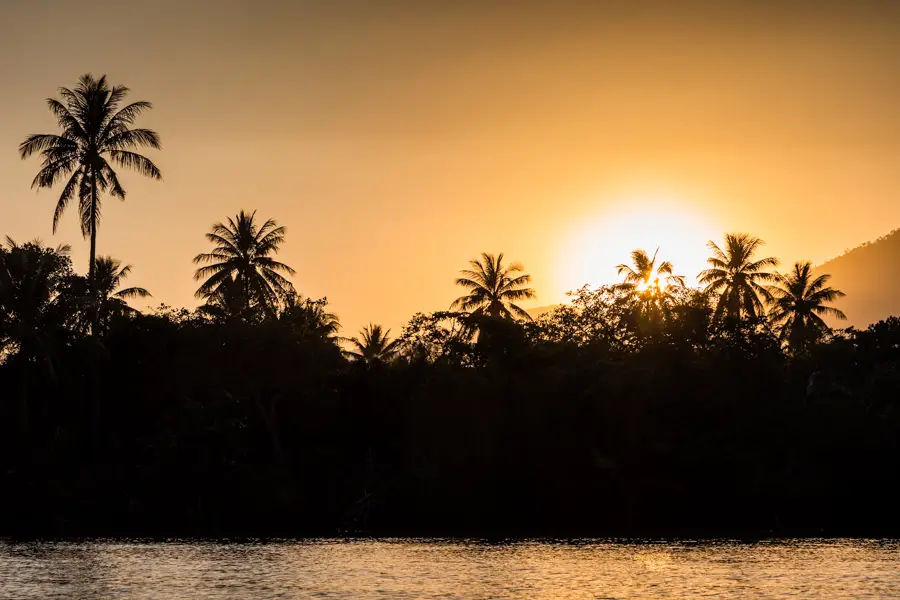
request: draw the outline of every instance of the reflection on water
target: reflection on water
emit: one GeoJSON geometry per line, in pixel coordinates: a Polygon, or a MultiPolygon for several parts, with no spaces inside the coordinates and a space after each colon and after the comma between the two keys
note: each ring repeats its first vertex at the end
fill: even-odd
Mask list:
{"type": "Polygon", "coordinates": [[[9,598],[245,599],[280,598],[501,598],[556,599],[697,597],[736,598],[900,598],[900,541],[792,540],[746,544],[727,542],[625,543],[591,541],[562,543],[541,541],[491,544],[474,541],[408,540],[356,541],[317,540],[298,542],[242,543],[192,542],[142,543],[108,542],[0,543],[0,597],[9,598]]]}

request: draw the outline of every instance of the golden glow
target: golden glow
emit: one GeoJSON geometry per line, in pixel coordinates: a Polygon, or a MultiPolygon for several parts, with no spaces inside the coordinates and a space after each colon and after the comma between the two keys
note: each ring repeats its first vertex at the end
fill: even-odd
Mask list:
{"type": "Polygon", "coordinates": [[[660,286],[659,278],[655,278],[650,280],[644,281],[638,284],[637,288],[639,292],[647,292],[648,290],[652,293],[659,290],[660,286]]]}
{"type": "Polygon", "coordinates": [[[246,1],[198,0],[141,14],[138,24],[128,10],[102,11],[102,35],[87,35],[71,45],[71,31],[93,32],[100,27],[96,9],[69,11],[64,19],[52,19],[60,0],[0,4],[0,78],[8,83],[0,97],[0,237],[72,244],[76,269],[87,272],[88,247],[71,206],[54,235],[51,216],[61,188],[36,192],[29,187],[40,161],[19,161],[14,150],[28,133],[54,133],[56,122],[43,100],[87,70],[132,88],[131,99],[152,101],[155,107],[137,122],[162,135],[163,151],[147,153],[163,171],[163,183],[120,170],[127,202],[105,198],[97,251],[135,266],[127,282],[149,289],[154,298],[132,304],[196,306],[193,256],[209,248],[203,236],[210,226],[244,208],[288,226],[280,260],[298,270],[293,282],[305,296],[326,297],[350,336],[372,321],[398,331],[414,312],[446,309],[460,291],[453,279],[478,252],[503,252],[532,275],[540,306],[565,300],[565,292],[581,285],[618,282],[615,265],[629,261],[632,248],[656,249],[692,284],[707,256],[704,244],[728,231],[745,231],[766,240],[765,256],[821,262],[899,225],[900,151],[900,20],[892,3],[833,2],[815,3],[659,3],[544,2],[408,2],[267,2],[261,11],[246,1]],[[42,51],[22,53],[35,39],[30,23],[41,23],[42,51]]]}
{"type": "MultiPolygon", "coordinates": [[[[623,281],[616,273],[616,265],[624,263],[632,266],[631,251],[642,248],[652,256],[658,246],[657,266],[662,261],[673,262],[675,275],[684,275],[686,286],[695,285],[697,275],[705,266],[709,253],[705,243],[709,240],[719,240],[723,229],[711,219],[702,217],[689,210],[690,203],[676,195],[646,194],[635,194],[620,197],[609,203],[615,208],[585,218],[584,222],[572,232],[559,259],[557,270],[560,279],[556,285],[571,290],[586,284],[597,285],[623,281]]],[[[650,281],[639,284],[638,289],[644,291],[651,287],[664,286],[666,281],[650,281]]]]}

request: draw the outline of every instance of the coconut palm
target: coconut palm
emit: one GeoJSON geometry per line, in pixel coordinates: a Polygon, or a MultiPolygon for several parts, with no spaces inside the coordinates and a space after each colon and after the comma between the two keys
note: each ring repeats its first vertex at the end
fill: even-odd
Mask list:
{"type": "Polygon", "coordinates": [[[101,195],[107,193],[124,200],[126,193],[110,163],[134,170],[153,179],[161,179],[161,173],[153,162],[135,151],[141,147],[160,148],[160,138],[154,130],[132,127],[137,117],[152,106],[150,102],[140,101],[121,106],[130,89],[124,86],[109,86],[104,75],[96,80],[90,73],[81,77],[74,89],[59,88],[60,99],[48,97],[47,102],[61,130],[60,134],[31,134],[19,146],[20,157],[24,159],[39,152],[43,159],[40,170],[32,182],[32,188],[50,188],[60,180],[66,180],[53,216],[53,230],[55,234],[61,216],[72,199],[77,196],[82,234],[90,239],[89,281],[93,281],[96,256],[96,239],[101,210],[101,195]]]}
{"type": "Polygon", "coordinates": [[[152,296],[146,289],[139,287],[131,287],[123,289],[119,289],[131,271],[131,265],[122,266],[122,262],[111,257],[101,256],[97,257],[94,271],[95,293],[89,295],[85,293],[85,287],[90,285],[88,280],[76,277],[69,287],[73,297],[80,299],[87,317],[87,322],[83,325],[96,324],[99,331],[105,330],[110,318],[137,314],[137,310],[128,305],[127,300],[138,298],[147,298],[152,296]]]}
{"type": "Polygon", "coordinates": [[[717,319],[723,316],[736,319],[743,317],[752,318],[763,316],[765,311],[764,302],[767,298],[767,292],[764,283],[774,281],[775,275],[766,270],[777,266],[778,262],[775,257],[768,257],[753,261],[754,254],[765,243],[758,238],[745,233],[726,233],[724,250],[710,240],[707,245],[714,254],[707,261],[710,267],[699,274],[698,283],[705,286],[705,291],[712,297],[717,297],[714,315],[717,319]]]}
{"type": "Polygon", "coordinates": [[[658,324],[671,314],[671,309],[676,305],[686,289],[683,276],[674,274],[674,265],[669,261],[657,262],[659,247],[652,257],[643,249],[637,249],[632,252],[632,265],[623,264],[617,265],[617,273],[624,276],[624,281],[613,286],[613,290],[619,295],[619,301],[625,305],[631,318],[635,318],[645,326],[658,324]]]}
{"type": "Polygon", "coordinates": [[[194,264],[206,264],[195,271],[194,280],[206,279],[194,294],[199,298],[214,299],[222,286],[226,285],[232,298],[236,296],[244,311],[259,308],[269,314],[274,314],[279,302],[293,292],[293,285],[281,273],[292,275],[296,272],[285,264],[277,261],[269,255],[278,253],[287,229],[270,219],[259,225],[255,219],[255,211],[249,214],[242,210],[234,219],[228,218],[227,223],[215,223],[205,238],[216,246],[212,252],[198,254],[194,259],[194,264]]]}
{"type": "Polygon", "coordinates": [[[681,288],[685,287],[683,275],[674,275],[674,265],[669,261],[657,262],[659,247],[651,258],[644,249],[636,249],[632,251],[632,265],[620,264],[616,267],[618,276],[624,275],[624,282],[615,285],[617,290],[622,291],[629,295],[635,295],[647,298],[667,295],[675,287],[681,288]]]}
{"type": "Polygon", "coordinates": [[[846,319],[846,315],[841,311],[826,304],[844,296],[843,292],[826,285],[831,276],[825,274],[814,277],[810,262],[797,262],[790,273],[786,275],[778,274],[775,278],[775,283],[767,287],[767,291],[771,298],[772,305],[769,315],[772,322],[777,328],[780,338],[793,352],[801,352],[831,330],[821,317],[828,316],[842,320],[846,319]]]}
{"type": "Polygon", "coordinates": [[[456,284],[470,290],[469,294],[456,299],[450,309],[469,312],[476,316],[486,315],[491,317],[516,318],[531,321],[531,317],[526,311],[515,304],[516,301],[534,298],[536,295],[533,289],[525,286],[531,281],[530,275],[522,273],[523,267],[518,263],[513,263],[507,266],[503,264],[503,252],[497,255],[482,253],[481,260],[470,260],[471,268],[461,271],[462,277],[456,279],[456,284]]]}
{"type": "Polygon", "coordinates": [[[368,364],[388,362],[396,356],[398,341],[389,339],[390,330],[385,330],[379,325],[370,324],[362,329],[359,337],[354,337],[349,340],[354,349],[344,352],[355,360],[368,364]]]}

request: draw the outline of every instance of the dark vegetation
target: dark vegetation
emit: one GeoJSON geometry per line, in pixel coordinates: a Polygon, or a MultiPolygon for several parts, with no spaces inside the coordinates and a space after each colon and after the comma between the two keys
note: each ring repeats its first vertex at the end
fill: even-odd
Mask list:
{"type": "MultiPolygon", "coordinates": [[[[700,274],[701,289],[688,289],[671,264],[638,249],[619,270],[623,283],[574,291],[571,302],[533,320],[517,303],[534,295],[522,266],[485,253],[456,280],[467,292],[447,312],[415,315],[396,337],[374,323],[348,341],[325,301],[302,297],[287,278],[293,270],[273,258],[286,237],[286,228],[243,211],[206,234],[212,250],[197,256],[200,309],[163,308],[142,315],[126,303],[150,292],[125,285],[131,269],[111,258],[98,256],[86,277],[74,273],[67,248],[9,241],[0,250],[0,485],[0,535],[292,535],[354,533],[472,535],[640,535],[877,534],[900,533],[896,504],[900,466],[900,319],[893,317],[864,329],[830,330],[822,316],[842,317],[830,304],[842,294],[802,263],[779,275],[775,259],[756,257],[763,242],[746,234],[728,234],[722,247],[710,243],[709,269],[700,274]]],[[[71,193],[81,204],[83,231],[96,242],[98,196],[116,191],[111,167],[96,157],[105,152],[121,167],[143,164],[101,148],[73,150],[66,128],[102,131],[117,113],[96,107],[117,98],[102,80],[84,79],[67,104],[51,105],[64,132],[58,139],[28,138],[50,167],[68,159],[79,173],[71,193]]],[[[133,117],[113,132],[113,139],[131,127],[133,117]]]]}

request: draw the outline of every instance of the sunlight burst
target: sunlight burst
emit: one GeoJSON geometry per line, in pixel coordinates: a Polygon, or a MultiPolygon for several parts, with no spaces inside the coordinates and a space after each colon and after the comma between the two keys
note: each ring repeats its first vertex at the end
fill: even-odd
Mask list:
{"type": "Polygon", "coordinates": [[[654,279],[642,282],[637,285],[637,290],[640,292],[645,292],[649,290],[652,292],[659,289],[659,278],[654,278],[654,279]]]}
{"type": "MultiPolygon", "coordinates": [[[[568,237],[558,261],[558,289],[574,290],[585,284],[597,285],[619,282],[615,267],[619,263],[630,263],[630,253],[635,249],[645,249],[651,256],[659,247],[659,260],[668,260],[674,264],[676,275],[684,275],[686,285],[696,285],[696,275],[705,268],[708,255],[707,240],[721,238],[722,228],[712,220],[693,212],[682,199],[675,197],[652,197],[630,196],[618,200],[616,208],[585,217],[568,237]]],[[[641,292],[655,284],[651,281],[638,285],[641,292]]]]}

